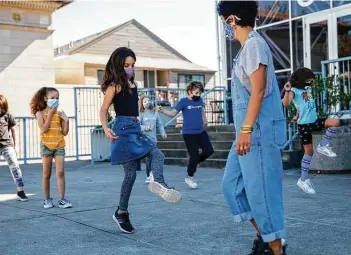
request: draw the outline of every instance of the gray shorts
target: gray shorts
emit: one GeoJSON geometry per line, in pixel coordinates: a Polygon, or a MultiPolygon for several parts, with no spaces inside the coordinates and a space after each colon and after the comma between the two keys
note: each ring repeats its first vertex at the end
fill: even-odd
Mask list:
{"type": "Polygon", "coordinates": [[[66,152],[65,154],[65,147],[60,148],[52,150],[47,148],[42,142],[40,146],[41,150],[41,156],[47,157],[64,156],[65,156],[66,152]]]}

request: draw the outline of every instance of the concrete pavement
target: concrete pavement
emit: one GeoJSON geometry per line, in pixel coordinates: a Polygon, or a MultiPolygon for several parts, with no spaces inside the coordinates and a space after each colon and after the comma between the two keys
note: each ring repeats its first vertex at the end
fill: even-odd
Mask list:
{"type": "MultiPolygon", "coordinates": [[[[99,254],[103,255],[114,254],[224,254],[243,255],[250,251],[255,233],[249,223],[234,224],[222,195],[220,185],[223,171],[218,169],[200,168],[197,175],[199,190],[189,190],[184,182],[185,167],[165,166],[165,177],[170,186],[175,186],[182,193],[183,199],[178,205],[169,204],[148,191],[144,182],[145,172],[139,172],[130,201],[131,221],[137,231],[131,235],[121,234],[112,219],[119,197],[119,190],[123,177],[123,171],[120,167],[103,164],[91,165],[86,161],[66,163],[67,198],[72,202],[74,207],[70,209],[43,209],[42,204],[43,196],[41,188],[41,165],[36,164],[22,166],[24,176],[26,193],[31,195],[30,201],[23,203],[14,200],[15,187],[7,167],[0,166],[0,255],[29,254],[33,255],[56,254],[99,254]]],[[[314,197],[305,194],[297,188],[298,171],[285,171],[284,184],[286,219],[289,246],[288,255],[350,255],[351,223],[348,217],[351,210],[350,192],[351,188],[351,175],[322,175],[313,177],[317,193],[314,197]]],[[[52,176],[52,196],[57,203],[56,177],[52,176]]]]}

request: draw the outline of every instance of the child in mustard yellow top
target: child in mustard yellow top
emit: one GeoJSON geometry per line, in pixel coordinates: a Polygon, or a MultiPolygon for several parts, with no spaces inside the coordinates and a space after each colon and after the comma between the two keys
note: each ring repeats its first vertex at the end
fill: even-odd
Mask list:
{"type": "Polygon", "coordinates": [[[41,152],[43,167],[43,174],[42,185],[45,198],[44,203],[44,208],[50,208],[54,207],[53,200],[50,196],[50,180],[52,169],[52,162],[54,157],[55,159],[59,198],[58,205],[61,208],[69,208],[73,206],[69,201],[65,199],[65,181],[64,170],[65,144],[64,136],[68,135],[69,129],[69,120],[66,114],[62,111],[58,111],[59,99],[59,93],[57,89],[48,87],[44,87],[36,92],[31,101],[31,112],[37,119],[40,130],[41,152]]]}

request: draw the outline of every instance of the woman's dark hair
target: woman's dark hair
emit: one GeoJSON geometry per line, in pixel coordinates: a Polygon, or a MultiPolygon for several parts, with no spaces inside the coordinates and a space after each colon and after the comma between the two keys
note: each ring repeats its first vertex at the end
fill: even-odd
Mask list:
{"type": "Polygon", "coordinates": [[[8,103],[7,98],[3,95],[0,94],[0,104],[1,112],[0,114],[3,115],[7,113],[8,111],[8,103]]]}
{"type": "MultiPolygon", "coordinates": [[[[108,87],[117,85],[121,86],[121,91],[124,95],[126,92],[131,93],[129,86],[128,79],[126,73],[124,69],[125,61],[127,57],[132,57],[136,62],[136,56],[134,52],[130,49],[126,47],[120,47],[115,50],[110,57],[106,65],[104,75],[102,80],[101,89],[104,94],[108,87]]],[[[134,84],[134,77],[132,77],[131,80],[134,84]]]]}
{"type": "Polygon", "coordinates": [[[192,91],[194,89],[199,88],[201,93],[205,92],[204,91],[204,87],[202,83],[198,81],[193,81],[189,83],[187,87],[187,92],[188,96],[190,94],[189,91],[192,91]]]}
{"type": "Polygon", "coordinates": [[[255,26],[255,22],[258,12],[258,6],[256,1],[231,1],[223,0],[225,1],[220,1],[217,6],[217,11],[219,15],[224,17],[225,19],[229,17],[230,15],[234,15],[241,19],[236,22],[236,24],[243,27],[246,26],[254,27],[255,26]]]}
{"type": "Polygon", "coordinates": [[[36,92],[32,98],[30,103],[31,113],[35,116],[37,112],[42,111],[47,108],[47,104],[45,100],[46,95],[50,92],[55,92],[59,93],[59,92],[56,88],[50,87],[42,87],[36,92]]]}
{"type": "Polygon", "coordinates": [[[304,89],[306,85],[306,80],[315,78],[315,74],[311,71],[313,70],[303,67],[299,67],[301,68],[297,68],[292,74],[289,80],[289,81],[291,85],[292,86],[299,89],[304,89]]]}

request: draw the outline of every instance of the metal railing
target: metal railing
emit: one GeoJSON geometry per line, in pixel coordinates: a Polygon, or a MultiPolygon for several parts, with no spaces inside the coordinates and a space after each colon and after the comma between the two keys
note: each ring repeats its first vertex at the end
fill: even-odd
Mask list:
{"type": "MultiPolygon", "coordinates": [[[[16,148],[18,160],[23,161],[25,164],[32,160],[37,160],[41,159],[40,150],[40,130],[38,126],[37,121],[34,117],[16,117],[17,124],[15,128],[16,130],[16,148]]],[[[82,152],[80,147],[77,151],[75,144],[75,133],[73,128],[75,123],[75,117],[69,117],[70,129],[70,133],[65,137],[66,145],[66,158],[75,157],[82,152]]]]}
{"type": "Polygon", "coordinates": [[[326,94],[327,96],[326,87],[321,96],[321,102],[323,105],[323,109],[324,113],[339,113],[337,112],[346,113],[350,113],[351,85],[351,56],[337,59],[323,61],[321,62],[322,70],[322,78],[325,82],[328,79],[332,79],[332,92],[335,96],[339,98],[340,103],[336,104],[334,109],[327,109],[327,104],[325,103],[326,99],[327,101],[326,94]]]}
{"type": "MultiPolygon", "coordinates": [[[[211,89],[205,90],[204,94],[202,95],[202,99],[204,103],[204,109],[209,125],[229,125],[228,110],[228,103],[226,97],[227,91],[225,87],[216,86],[211,89]]],[[[144,88],[139,90],[139,96],[146,95],[154,100],[156,105],[160,105],[164,107],[168,107],[173,109],[176,106],[180,99],[188,96],[186,89],[174,88],[144,88]]],[[[173,126],[176,122],[176,124],[181,125],[182,123],[181,112],[178,115],[172,118],[164,118],[164,126],[173,126]]]]}

